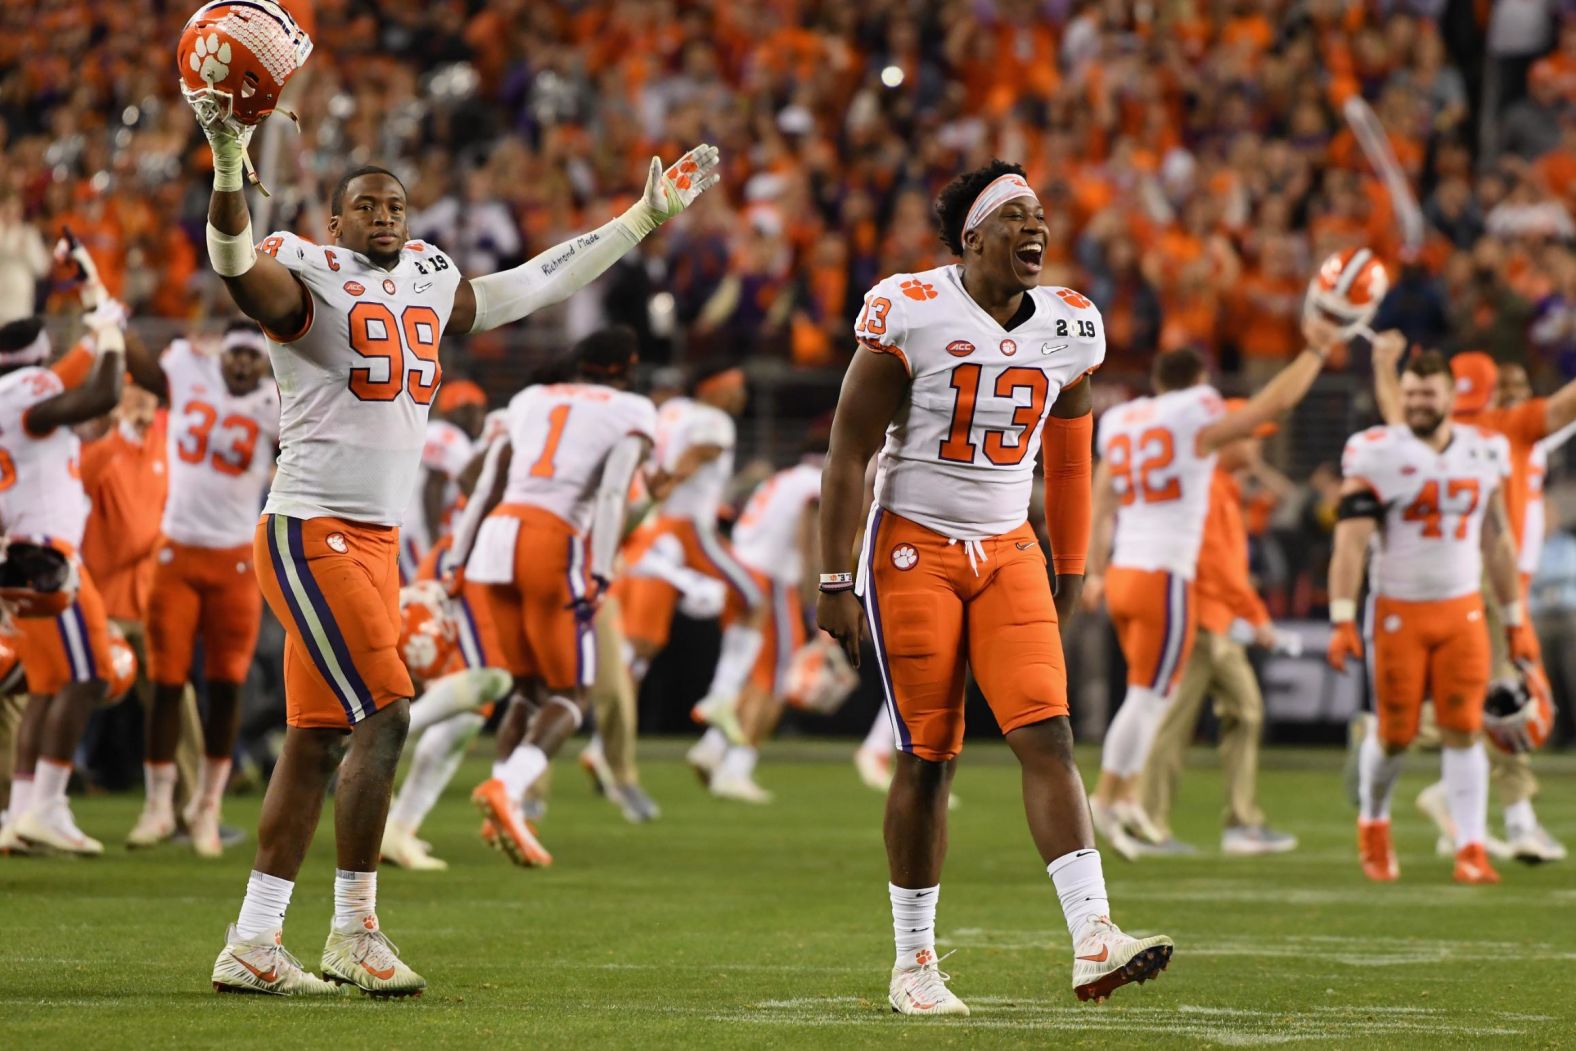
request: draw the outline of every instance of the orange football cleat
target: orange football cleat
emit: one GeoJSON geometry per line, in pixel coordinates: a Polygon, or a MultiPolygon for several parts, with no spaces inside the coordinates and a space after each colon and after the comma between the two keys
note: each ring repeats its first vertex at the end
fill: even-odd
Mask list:
{"type": "Polygon", "coordinates": [[[1385,882],[1396,881],[1399,876],[1399,869],[1390,834],[1390,822],[1386,820],[1365,821],[1360,819],[1358,829],[1359,856],[1364,874],[1371,880],[1385,882]]]}
{"type": "Polygon", "coordinates": [[[1455,882],[1466,884],[1498,884],[1501,880],[1496,870],[1490,865],[1483,843],[1471,843],[1458,851],[1455,858],[1454,877],[1455,882]]]}
{"type": "Polygon", "coordinates": [[[484,782],[475,789],[471,797],[473,803],[487,820],[491,822],[496,832],[495,845],[519,865],[530,867],[544,867],[552,864],[552,856],[539,842],[508,794],[503,782],[495,778],[484,782]]]}

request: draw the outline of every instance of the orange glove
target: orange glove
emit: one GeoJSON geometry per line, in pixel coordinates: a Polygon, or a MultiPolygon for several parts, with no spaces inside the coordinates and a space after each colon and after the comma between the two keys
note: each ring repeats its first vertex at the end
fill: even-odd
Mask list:
{"type": "Polygon", "coordinates": [[[1332,633],[1327,652],[1328,663],[1337,671],[1345,671],[1348,658],[1361,658],[1363,654],[1363,646],[1355,621],[1348,620],[1332,624],[1332,633]]]}
{"type": "Polygon", "coordinates": [[[1539,645],[1535,634],[1530,626],[1526,624],[1507,625],[1506,631],[1510,658],[1515,663],[1536,663],[1540,657],[1539,645]]]}

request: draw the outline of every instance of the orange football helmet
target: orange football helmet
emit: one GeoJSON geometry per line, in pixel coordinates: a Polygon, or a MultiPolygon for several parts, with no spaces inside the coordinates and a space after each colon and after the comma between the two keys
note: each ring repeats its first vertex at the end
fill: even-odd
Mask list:
{"type": "Polygon", "coordinates": [[[139,666],[137,655],[118,626],[111,621],[108,625],[109,645],[111,661],[107,676],[108,688],[103,703],[105,707],[116,705],[127,696],[137,679],[139,666]]]}
{"type": "Polygon", "coordinates": [[[1555,713],[1551,688],[1542,670],[1534,664],[1518,665],[1516,678],[1499,680],[1492,684],[1485,700],[1483,727],[1485,734],[1495,746],[1505,752],[1513,754],[1535,750],[1546,742],[1554,725],[1555,713]]]}
{"type": "Polygon", "coordinates": [[[79,585],[75,562],[55,547],[23,538],[0,543],[0,607],[15,617],[54,617],[64,611],[74,600],[79,585]]]}
{"type": "Polygon", "coordinates": [[[427,682],[443,674],[457,646],[457,631],[448,611],[447,597],[441,584],[435,581],[421,581],[400,589],[401,628],[399,652],[413,678],[427,682]]]}
{"type": "Polygon", "coordinates": [[[214,0],[201,6],[184,27],[176,52],[182,92],[205,128],[230,118],[244,126],[255,126],[276,110],[284,85],[305,62],[313,47],[309,37],[284,8],[270,0],[214,0]]]}
{"type": "Polygon", "coordinates": [[[1383,264],[1372,250],[1358,247],[1333,254],[1324,260],[1308,286],[1307,302],[1318,314],[1339,325],[1343,335],[1351,336],[1366,328],[1389,289],[1388,274],[1383,264]]]}

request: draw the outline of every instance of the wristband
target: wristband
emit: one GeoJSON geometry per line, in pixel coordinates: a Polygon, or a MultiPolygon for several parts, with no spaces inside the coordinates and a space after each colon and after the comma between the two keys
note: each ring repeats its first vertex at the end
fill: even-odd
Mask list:
{"type": "Polygon", "coordinates": [[[227,234],[220,231],[209,222],[206,227],[207,243],[211,267],[222,277],[238,277],[248,272],[256,263],[256,252],[252,239],[252,230],[248,219],[246,227],[238,234],[227,234]]]}
{"type": "Polygon", "coordinates": [[[1354,621],[1356,617],[1356,601],[1351,599],[1332,599],[1329,604],[1329,617],[1332,624],[1340,624],[1354,621]]]}
{"type": "Polygon", "coordinates": [[[1521,603],[1517,601],[1502,605],[1502,619],[1506,628],[1522,626],[1523,622],[1521,603]]]}
{"type": "Polygon", "coordinates": [[[837,572],[835,573],[821,573],[819,580],[819,590],[825,594],[833,594],[845,591],[851,591],[854,587],[854,574],[850,572],[837,572]]]}

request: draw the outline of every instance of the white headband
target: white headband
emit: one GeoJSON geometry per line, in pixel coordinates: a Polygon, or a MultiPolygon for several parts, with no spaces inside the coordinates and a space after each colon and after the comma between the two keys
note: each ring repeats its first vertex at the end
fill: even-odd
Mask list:
{"type": "Polygon", "coordinates": [[[43,362],[48,356],[50,346],[47,331],[42,328],[33,341],[22,347],[9,351],[0,352],[0,366],[35,364],[43,362]]]}
{"type": "Polygon", "coordinates": [[[967,215],[963,227],[965,233],[980,225],[989,214],[1008,201],[1021,197],[1028,197],[1038,202],[1038,198],[1023,176],[1013,173],[1007,173],[993,180],[976,198],[967,215]]]}
{"type": "Polygon", "coordinates": [[[267,357],[267,344],[261,332],[253,330],[244,330],[238,329],[225,334],[222,341],[221,352],[226,352],[233,349],[249,349],[267,357]]]}

